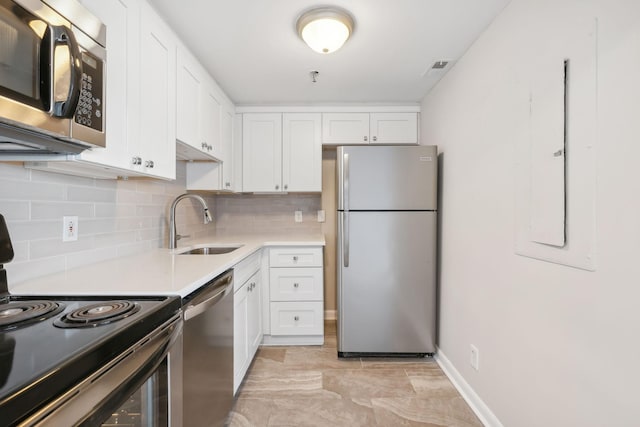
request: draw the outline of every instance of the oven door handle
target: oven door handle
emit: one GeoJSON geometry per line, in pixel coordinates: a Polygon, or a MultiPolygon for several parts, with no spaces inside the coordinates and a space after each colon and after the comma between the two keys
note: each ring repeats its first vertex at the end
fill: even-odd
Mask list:
{"type": "Polygon", "coordinates": [[[111,362],[55,400],[20,424],[22,426],[52,427],[57,426],[93,426],[100,425],[138,389],[142,386],[164,360],[172,346],[182,331],[182,323],[180,315],[176,315],[162,326],[124,352],[111,362]]]}

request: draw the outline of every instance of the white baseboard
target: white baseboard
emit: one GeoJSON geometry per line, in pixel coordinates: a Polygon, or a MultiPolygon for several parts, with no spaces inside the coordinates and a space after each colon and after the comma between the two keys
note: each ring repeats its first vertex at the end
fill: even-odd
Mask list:
{"type": "Polygon", "coordinates": [[[336,314],[336,310],[325,310],[324,313],[324,319],[327,320],[335,320],[337,319],[336,314]]]}
{"type": "Polygon", "coordinates": [[[438,364],[444,372],[485,427],[504,427],[503,425],[487,405],[482,400],[480,397],[466,381],[463,377],[441,350],[437,348],[437,352],[434,357],[438,364]]]}

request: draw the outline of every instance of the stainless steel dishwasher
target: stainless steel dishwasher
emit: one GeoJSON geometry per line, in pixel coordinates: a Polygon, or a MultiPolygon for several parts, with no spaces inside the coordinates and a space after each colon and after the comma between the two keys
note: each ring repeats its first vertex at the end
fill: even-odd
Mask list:
{"type": "Polygon", "coordinates": [[[224,426],[233,404],[233,270],[228,270],[183,299],[184,322],[183,380],[183,426],[193,427],[206,426],[224,426]]]}

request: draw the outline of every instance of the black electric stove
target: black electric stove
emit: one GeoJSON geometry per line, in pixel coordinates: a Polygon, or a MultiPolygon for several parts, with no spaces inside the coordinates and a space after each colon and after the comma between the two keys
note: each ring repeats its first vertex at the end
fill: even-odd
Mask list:
{"type": "Polygon", "coordinates": [[[4,220],[0,214],[0,425],[14,425],[86,378],[142,339],[180,311],[181,301],[179,296],[158,297],[68,296],[10,296],[7,291],[6,276],[2,264],[9,262],[13,256],[10,243],[4,220]]]}

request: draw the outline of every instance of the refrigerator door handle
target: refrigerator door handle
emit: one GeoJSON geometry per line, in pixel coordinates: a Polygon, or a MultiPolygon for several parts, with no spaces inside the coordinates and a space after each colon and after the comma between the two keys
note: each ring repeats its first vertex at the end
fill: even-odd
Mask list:
{"type": "Polygon", "coordinates": [[[349,211],[343,213],[343,231],[342,235],[343,251],[343,263],[345,268],[349,266],[349,211]]]}
{"type": "Polygon", "coordinates": [[[343,157],[343,206],[344,210],[343,231],[343,258],[344,267],[349,267],[349,154],[344,152],[343,157]]]}
{"type": "Polygon", "coordinates": [[[349,154],[344,152],[343,157],[343,210],[348,213],[349,210],[349,154]]]}

